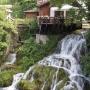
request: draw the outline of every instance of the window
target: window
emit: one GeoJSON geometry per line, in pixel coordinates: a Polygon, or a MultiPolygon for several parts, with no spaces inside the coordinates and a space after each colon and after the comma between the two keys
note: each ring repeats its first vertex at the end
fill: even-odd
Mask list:
{"type": "Polygon", "coordinates": [[[64,17],[64,11],[55,11],[55,17],[64,17]]]}

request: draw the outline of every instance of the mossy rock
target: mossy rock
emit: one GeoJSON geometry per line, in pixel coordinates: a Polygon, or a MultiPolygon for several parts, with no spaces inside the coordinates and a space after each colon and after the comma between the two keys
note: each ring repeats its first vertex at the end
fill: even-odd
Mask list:
{"type": "Polygon", "coordinates": [[[39,86],[41,89],[44,83],[44,81],[47,81],[47,83],[44,88],[44,90],[49,90],[50,88],[50,86],[52,83],[53,74],[55,73],[57,69],[52,67],[40,66],[34,69],[36,71],[35,74],[35,78],[36,80],[39,79],[39,83],[37,80],[36,84],[37,83],[41,86],[39,86]],[[41,81],[41,82],[40,83],[40,81],[41,81]]]}
{"type": "Polygon", "coordinates": [[[10,86],[11,85],[13,80],[13,75],[16,73],[12,70],[10,70],[6,71],[0,72],[0,78],[1,76],[0,81],[0,86],[3,87],[10,86]]]}
{"type": "Polygon", "coordinates": [[[39,90],[36,88],[38,88],[35,83],[34,80],[32,83],[27,80],[21,80],[18,84],[18,89],[21,90],[39,90]]]}
{"type": "Polygon", "coordinates": [[[3,70],[10,70],[14,69],[15,70],[16,69],[16,65],[14,64],[4,64],[2,67],[3,70]]]}
{"type": "MultiPolygon", "coordinates": [[[[45,81],[46,81],[44,88],[44,90],[50,90],[52,83],[53,75],[56,73],[57,69],[57,68],[46,66],[42,66],[44,65],[40,66],[37,66],[32,69],[26,79],[27,80],[21,80],[18,85],[19,90],[41,90],[43,86],[45,81]],[[29,81],[33,72],[34,72],[34,80],[31,82],[29,81]]],[[[65,83],[70,80],[68,78],[65,71],[63,70],[65,69],[60,68],[57,75],[57,82],[61,81],[59,80],[63,80],[63,81],[60,85],[59,87],[58,85],[58,88],[62,88],[65,84],[65,83]]]]}
{"type": "Polygon", "coordinates": [[[53,74],[56,72],[57,68],[50,67],[42,66],[38,66],[34,67],[30,72],[29,75],[28,75],[26,80],[21,80],[18,85],[18,88],[19,86],[19,90],[41,90],[41,89],[43,86],[45,80],[47,80],[47,84],[45,85],[44,90],[50,90],[50,87],[52,83],[53,74]],[[31,82],[28,82],[28,80],[30,80],[32,72],[34,72],[34,80],[31,82]],[[31,85],[33,85],[33,89],[30,89],[31,85]],[[28,83],[29,83],[31,84],[29,86],[28,83]],[[26,86],[26,82],[27,84],[28,86],[26,86]],[[25,89],[20,89],[21,88],[23,88],[25,89]],[[24,86],[24,84],[25,84],[25,85],[24,86]],[[22,87],[22,86],[23,86],[24,87],[22,87]]]}
{"type": "Polygon", "coordinates": [[[34,78],[36,79],[42,76],[43,76],[44,79],[46,79],[52,71],[53,74],[57,69],[52,67],[41,66],[37,66],[31,70],[28,77],[27,76],[27,80],[28,78],[29,80],[32,73],[33,71],[34,73],[34,78]]]}
{"type": "Polygon", "coordinates": [[[81,34],[82,30],[83,29],[79,29],[72,32],[75,34],[81,34]]]}
{"type": "Polygon", "coordinates": [[[64,81],[58,86],[58,90],[59,90],[64,87],[67,82],[70,81],[68,77],[66,77],[62,80],[64,81]]]}
{"type": "Polygon", "coordinates": [[[58,73],[57,78],[58,81],[63,80],[66,76],[67,78],[66,71],[65,73],[64,69],[60,68],[58,73]]]}

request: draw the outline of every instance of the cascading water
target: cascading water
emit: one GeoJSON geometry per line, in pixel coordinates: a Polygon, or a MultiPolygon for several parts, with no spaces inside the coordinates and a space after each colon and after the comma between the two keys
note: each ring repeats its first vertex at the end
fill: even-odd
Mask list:
{"type": "Polygon", "coordinates": [[[13,64],[16,60],[16,53],[12,53],[14,54],[9,54],[7,60],[6,64],[13,64]]]}
{"type": "MultiPolygon", "coordinates": [[[[82,75],[82,72],[80,66],[80,57],[81,55],[86,53],[86,41],[82,36],[71,34],[73,35],[68,35],[63,39],[59,42],[58,47],[57,51],[58,50],[62,50],[57,52],[61,52],[56,54],[56,53],[53,54],[48,57],[45,58],[41,61],[39,61],[39,65],[51,66],[53,67],[62,68],[64,69],[67,74],[68,72],[68,76],[70,80],[68,83],[69,84],[67,84],[61,89],[59,90],[83,90],[84,85],[84,81],[87,79],[82,75]]],[[[56,88],[57,84],[61,84],[59,82],[62,82],[62,80],[58,82],[57,82],[57,78],[53,78],[55,79],[52,81],[51,89],[49,90],[57,90],[56,88]]]]}
{"type": "MultiPolygon", "coordinates": [[[[56,52],[49,56],[44,58],[44,59],[38,62],[38,65],[41,66],[43,65],[47,67],[47,66],[49,67],[50,66],[56,68],[57,68],[56,72],[54,73],[52,78],[52,82],[50,86],[50,90],[84,90],[84,82],[86,81],[90,82],[89,81],[84,75],[83,77],[82,71],[80,67],[80,56],[85,54],[86,52],[86,41],[82,36],[78,35],[70,34],[72,35],[68,35],[59,42],[56,50],[57,50],[56,52]],[[58,78],[59,69],[63,69],[67,75],[67,76],[69,79],[70,80],[66,82],[64,86],[65,87],[63,87],[59,89],[58,88],[60,85],[64,80],[64,79],[58,81],[57,78],[58,80],[57,76],[58,78]]],[[[19,79],[20,78],[19,80],[22,78],[22,79],[26,79],[28,74],[29,74],[32,69],[35,68],[35,64],[34,66],[30,67],[24,75],[22,74],[20,75],[24,77],[19,77],[20,76],[16,75],[19,79]]],[[[41,90],[44,90],[45,85],[47,84],[48,78],[48,76],[45,80],[43,76],[42,75],[41,79],[42,78],[44,83],[43,84],[41,90]]],[[[16,79],[16,81],[14,80],[11,86],[12,87],[14,88],[13,90],[17,90],[18,89],[15,89],[15,85],[16,86],[18,82],[16,79]]],[[[34,71],[33,71],[31,76],[30,83],[34,80],[34,71]]],[[[7,88],[7,90],[11,90],[12,89],[7,88]]]]}

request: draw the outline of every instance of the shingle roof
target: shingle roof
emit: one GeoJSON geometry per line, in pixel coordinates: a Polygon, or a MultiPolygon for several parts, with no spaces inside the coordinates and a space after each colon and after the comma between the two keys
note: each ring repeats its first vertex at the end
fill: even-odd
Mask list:
{"type": "Polygon", "coordinates": [[[38,12],[38,10],[26,10],[28,11],[23,11],[26,12],[38,12]]]}

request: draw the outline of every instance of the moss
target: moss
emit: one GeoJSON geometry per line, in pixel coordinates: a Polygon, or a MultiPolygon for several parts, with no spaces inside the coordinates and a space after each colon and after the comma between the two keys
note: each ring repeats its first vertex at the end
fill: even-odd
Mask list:
{"type": "Polygon", "coordinates": [[[61,68],[61,70],[60,68],[57,76],[57,79],[58,81],[63,80],[66,76],[66,75],[65,71],[61,68]]]}
{"type": "Polygon", "coordinates": [[[59,85],[58,89],[59,87],[59,90],[65,86],[65,85],[69,80],[68,76],[67,78],[66,76],[63,80],[63,82],[59,85]]]}
{"type": "Polygon", "coordinates": [[[34,80],[31,84],[29,81],[25,80],[21,80],[18,84],[18,86],[19,90],[37,90],[37,85],[36,87],[34,80]]]}
{"type": "Polygon", "coordinates": [[[79,29],[72,32],[75,34],[81,34],[82,30],[83,29],[79,29]]]}
{"type": "Polygon", "coordinates": [[[44,83],[44,81],[48,80],[47,81],[47,83],[44,88],[46,89],[44,90],[48,90],[49,89],[52,82],[52,79],[54,72],[55,74],[56,68],[50,67],[40,66],[34,69],[35,73],[34,77],[35,77],[36,82],[39,86],[41,89],[44,83]]]}
{"type": "Polygon", "coordinates": [[[45,85],[44,90],[49,90],[52,83],[53,74],[55,73],[57,69],[52,67],[38,66],[36,66],[36,67],[32,69],[27,77],[27,79],[25,80],[21,80],[18,85],[19,89],[20,90],[41,90],[42,86],[43,88],[44,80],[47,80],[47,84],[45,85]],[[30,80],[30,78],[33,71],[34,73],[34,79],[31,83],[27,80],[30,80]]]}
{"type": "MultiPolygon", "coordinates": [[[[43,88],[44,82],[45,80],[46,82],[46,83],[44,87],[44,90],[50,90],[50,88],[52,84],[52,80],[53,76],[57,69],[58,68],[51,67],[41,66],[37,66],[35,67],[30,71],[29,75],[28,75],[26,80],[21,80],[18,85],[19,90],[41,90],[42,86],[43,88]],[[32,74],[33,71],[34,73],[34,80],[31,82],[29,82],[30,78],[32,74]]],[[[62,68],[60,69],[59,70],[57,77],[57,82],[61,81],[59,80],[63,80],[63,82],[56,88],[59,88],[59,90],[66,84],[64,83],[68,83],[66,82],[70,80],[69,79],[66,74],[64,70],[62,68]]]]}
{"type": "Polygon", "coordinates": [[[0,81],[0,86],[3,87],[10,86],[11,85],[13,80],[13,75],[16,73],[12,70],[10,70],[6,71],[0,72],[0,78],[1,76],[0,81]]]}

